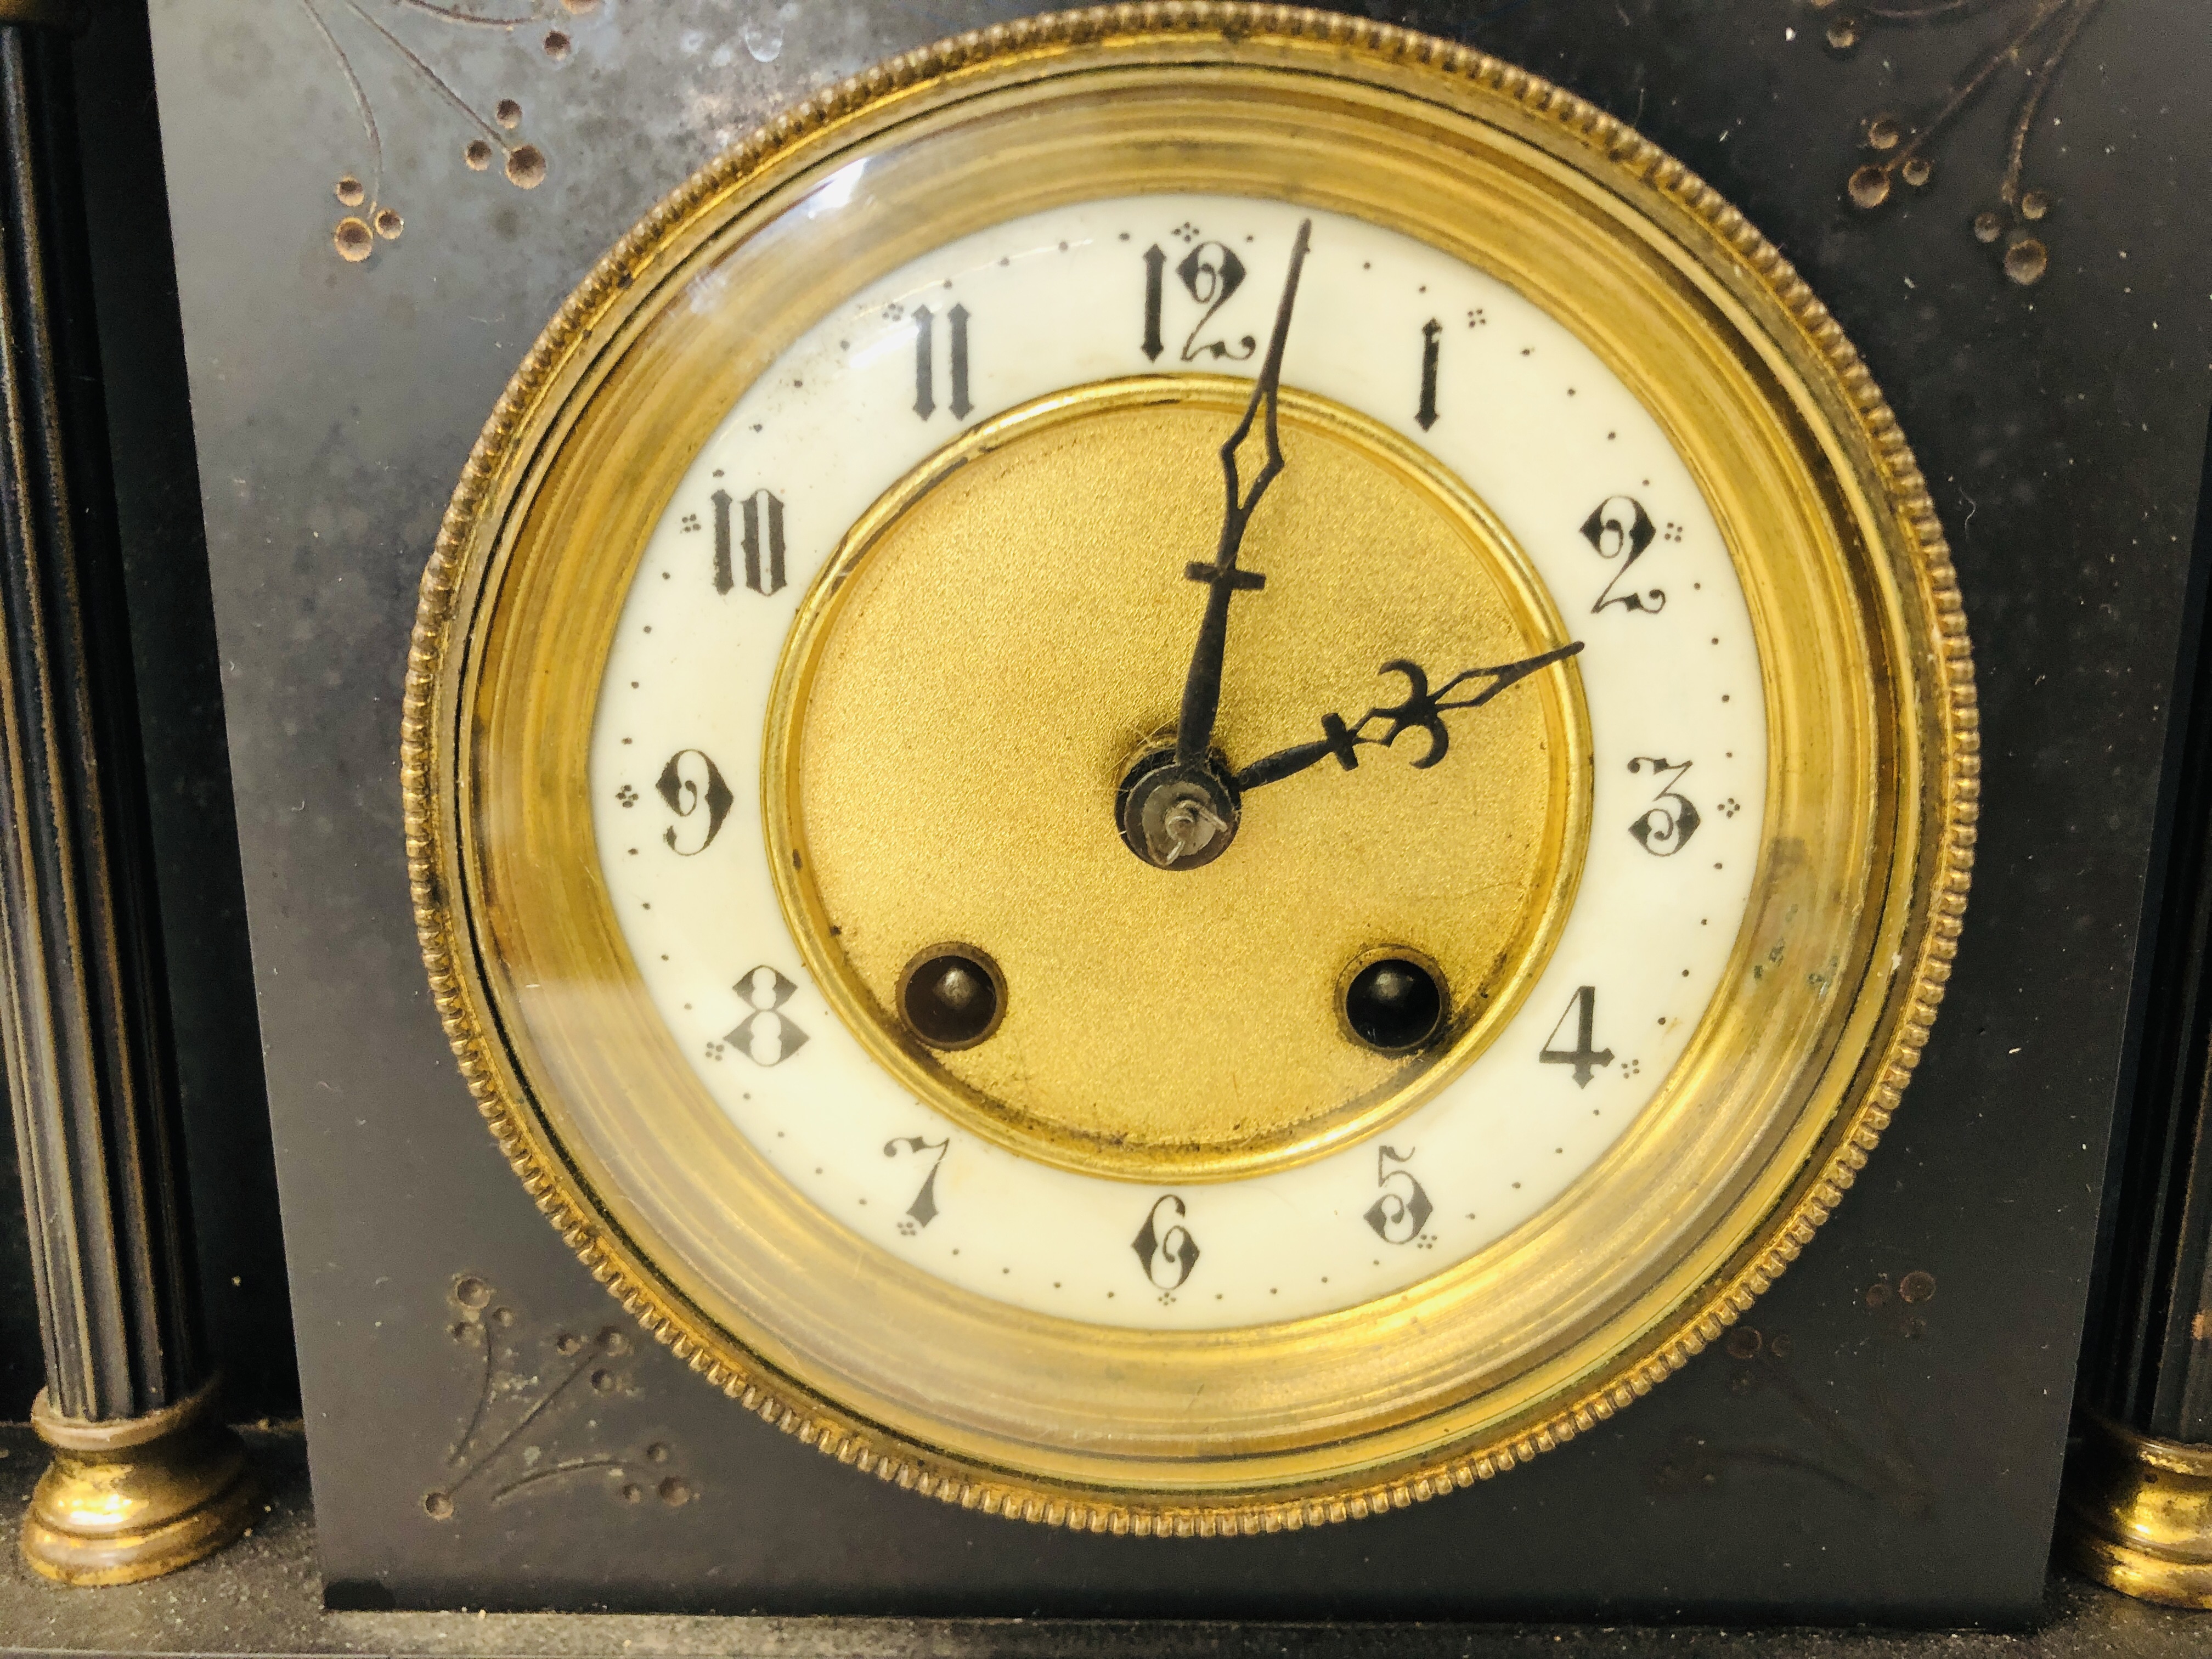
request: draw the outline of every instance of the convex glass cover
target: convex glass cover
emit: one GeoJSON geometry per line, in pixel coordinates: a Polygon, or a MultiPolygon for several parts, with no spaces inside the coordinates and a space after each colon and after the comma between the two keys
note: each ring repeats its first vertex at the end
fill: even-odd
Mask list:
{"type": "Polygon", "coordinates": [[[1614,122],[1480,55],[1344,17],[1200,8],[1127,21],[1051,18],[948,44],[826,94],[700,174],[612,252],[546,334],[485,434],[423,585],[405,758],[418,898],[434,985],[481,1103],[540,1202],[617,1295],[735,1397],[848,1462],[949,1500],[1097,1529],[1212,1533],[1344,1518],[1495,1474],[1626,1404],[1713,1335],[1796,1253],[1875,1141],[1933,1015],[1963,902],[1973,785],[1972,682],[1954,583],[1919,477],[1867,377],[1802,283],[1702,185],[1614,122]]]}

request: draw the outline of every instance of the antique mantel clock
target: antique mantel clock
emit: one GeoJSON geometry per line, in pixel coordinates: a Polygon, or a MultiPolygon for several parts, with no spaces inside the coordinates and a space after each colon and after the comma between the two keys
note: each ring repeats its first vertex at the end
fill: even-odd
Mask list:
{"type": "Polygon", "coordinates": [[[1973,682],[1953,569],[1912,455],[1841,331],[1778,254],[1694,175],[1591,106],[1479,53],[1322,14],[1196,7],[1035,20],[900,59],[805,103],[684,185],[599,264],[528,356],[471,458],[422,585],[404,733],[410,859],[431,984],[482,1110],[541,1209],[629,1311],[728,1395],[861,1474],[958,1505],[1097,1533],[1268,1532],[1365,1516],[1489,1479],[1609,1419],[1724,1333],[1813,1239],[1887,1127],[1942,998],[1966,896],[1977,778],[1973,682]]]}

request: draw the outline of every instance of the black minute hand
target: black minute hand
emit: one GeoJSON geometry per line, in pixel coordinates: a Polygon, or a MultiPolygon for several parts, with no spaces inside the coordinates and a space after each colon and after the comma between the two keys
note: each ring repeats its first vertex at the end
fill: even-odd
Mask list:
{"type": "Polygon", "coordinates": [[[1238,772],[1232,781],[1239,793],[1291,776],[1333,756],[1346,771],[1358,767],[1358,748],[1369,745],[1389,746],[1407,730],[1419,729],[1425,735],[1428,748],[1412,764],[1418,769],[1433,766],[1443,758],[1449,745],[1449,731],[1442,716],[1445,711],[1480,707],[1520,680],[1583,650],[1583,641],[1575,641],[1531,658],[1503,665],[1468,669],[1431,691],[1425,670],[1407,659],[1383,664],[1381,672],[1399,674],[1408,682],[1408,696],[1400,704],[1372,707],[1356,721],[1348,723],[1333,711],[1322,716],[1324,737],[1269,754],[1238,772]],[[1477,680],[1484,684],[1467,696],[1455,697],[1450,694],[1477,680]],[[1378,722],[1384,727],[1380,735],[1368,736],[1369,728],[1378,722]]]}
{"type": "Polygon", "coordinates": [[[1188,578],[1211,585],[1206,611],[1188,673],[1177,724],[1176,761],[1185,768],[1205,764],[1218,708],[1230,599],[1236,591],[1261,588],[1265,579],[1258,573],[1239,570],[1237,561],[1246,528],[1261,497],[1285,465],[1279,434],[1278,411],[1282,361],[1303,264],[1308,250],[1311,221],[1308,219],[1297,229],[1267,351],[1242,421],[1220,447],[1225,484],[1225,511],[1217,554],[1212,562],[1194,562],[1186,567],[1188,578]],[[1266,459],[1247,490],[1241,483],[1237,453],[1264,408],[1266,459]]]}

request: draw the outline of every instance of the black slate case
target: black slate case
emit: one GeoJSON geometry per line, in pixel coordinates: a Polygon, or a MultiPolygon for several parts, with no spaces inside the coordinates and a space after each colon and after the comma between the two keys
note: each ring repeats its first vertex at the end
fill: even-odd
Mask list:
{"type": "MultiPolygon", "coordinates": [[[[637,1330],[568,1254],[499,1158],[456,1073],[426,992],[408,904],[397,778],[401,678],[418,575],[469,445],[536,331],[599,253],[688,172],[781,106],[879,57],[1021,11],[1020,6],[622,0],[155,0],[153,40],[235,796],[324,1570],[332,1606],[1249,1617],[1677,1616],[1963,1623],[2026,1620],[2039,1606],[2108,1134],[2123,1077],[2177,659],[2195,626],[2190,540],[2212,391],[2212,112],[2202,0],[1969,0],[1920,25],[1780,0],[1544,0],[1371,9],[1523,64],[1629,120],[1705,176],[1796,262],[1869,360],[1929,474],[1960,567],[1982,693],[1985,775],[1979,859],[1959,972],[1903,1113],[1836,1219],[1729,1340],[1616,1420],[1496,1482],[1382,1519],[1275,1538],[1181,1543],[1079,1536],[955,1511],[852,1474],[744,1413],[637,1330]],[[1985,64],[1982,91],[1924,144],[1932,175],[1865,210],[1846,191],[1875,116],[1923,122],[1985,64]],[[2050,192],[2041,281],[2019,284],[1972,222],[1996,202],[2015,119],[2029,94],[2023,185],[2050,192]],[[359,177],[401,221],[359,264],[333,246],[341,177],[359,177]],[[526,191],[464,157],[487,123],[548,158],[544,181],[526,191]]],[[[220,947],[191,939],[172,945],[180,982],[220,947]]],[[[166,647],[138,580],[141,658],[166,647]]]]}

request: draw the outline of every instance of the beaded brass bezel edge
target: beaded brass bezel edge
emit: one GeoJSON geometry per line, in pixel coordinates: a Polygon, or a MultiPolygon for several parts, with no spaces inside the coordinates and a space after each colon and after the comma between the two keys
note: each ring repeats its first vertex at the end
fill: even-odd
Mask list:
{"type": "Polygon", "coordinates": [[[1596,1427],[1717,1340],[1789,1267],[1852,1184],[1892,1118],[1926,1042],[1956,953],[1977,834],[1979,761],[1976,687],[1957,574],[1924,479],[1889,407],[1841,328],[1786,259],[1699,177],[1628,127],[1580,98],[1476,50],[1369,20],[1313,10],[1196,0],[1056,13],[969,33],[885,61],[813,96],[764,125],[679,185],[600,259],[539,337],[496,404],[465,465],[426,568],[409,653],[403,716],[401,780],[411,899],[433,996],[463,1074],[501,1151],[566,1243],[628,1312],[726,1395],[803,1443],[889,1483],[981,1512],[1093,1532],[1181,1537],[1267,1533],[1364,1517],[1486,1480],[1596,1427]],[[631,1247],[596,1213],[526,1104],[501,1091],[489,1020],[456,965],[466,951],[465,920],[448,901],[433,771],[439,749],[435,714],[456,620],[454,601],[480,510],[531,416],[607,312],[708,202],[761,173],[803,142],[882,98],[996,58],[1115,38],[1176,36],[1288,39],[1467,82],[1510,101],[1586,151],[1592,172],[1682,214],[1728,252],[1735,279],[1793,326],[1804,355],[1825,369],[1875,463],[1879,497],[1895,517],[1900,579],[1912,584],[1932,665],[1906,676],[1928,695],[1941,742],[1923,790],[1930,819],[1912,854],[1920,896],[1906,927],[1914,963],[1891,1009],[1896,1023],[1826,1164],[1794,1206],[1776,1212],[1741,1267],[1698,1301],[1640,1358],[1538,1424],[1475,1449],[1458,1448],[1397,1475],[1287,1496],[1176,1502],[1069,1491],[939,1454],[862,1421],[759,1363],[732,1364],[704,1321],[635,1262],[631,1247]]]}

